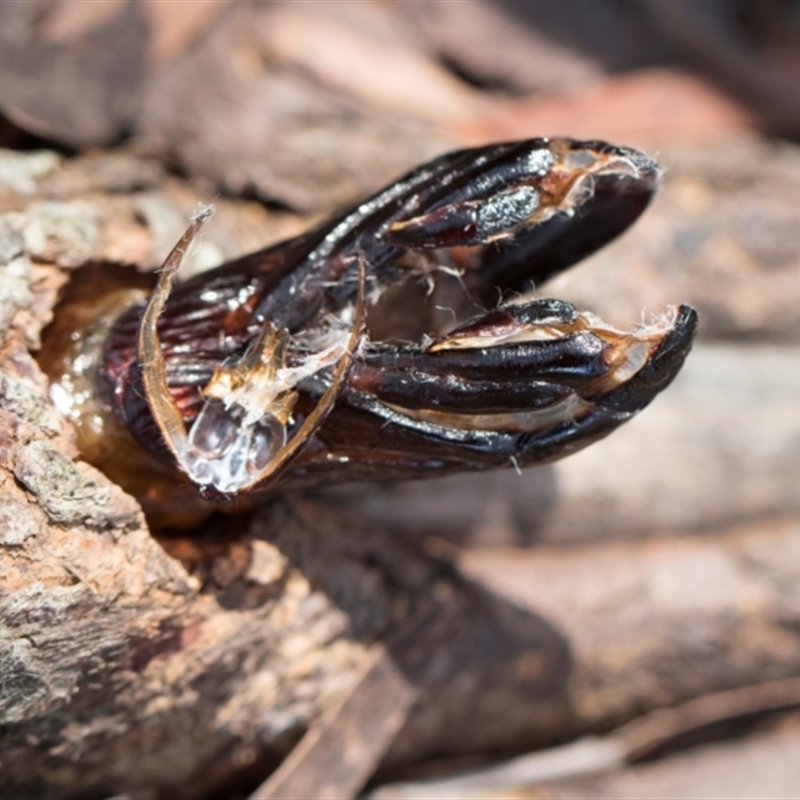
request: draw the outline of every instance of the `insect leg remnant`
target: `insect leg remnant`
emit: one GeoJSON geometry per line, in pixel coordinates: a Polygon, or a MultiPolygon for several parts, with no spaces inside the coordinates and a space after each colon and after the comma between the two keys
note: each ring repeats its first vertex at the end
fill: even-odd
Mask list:
{"type": "Polygon", "coordinates": [[[215,367],[211,380],[201,391],[207,400],[187,431],[180,410],[170,395],[164,358],[158,336],[157,325],[186,249],[214,211],[208,206],[199,213],[164,263],[158,282],[145,307],[139,328],[138,343],[145,397],[165,443],[181,469],[201,492],[217,499],[262,485],[280,469],[317,429],[333,405],[363,331],[364,313],[364,267],[360,267],[355,315],[349,335],[320,352],[310,355],[303,364],[291,368],[286,366],[286,353],[290,334],[267,322],[242,355],[215,367]],[[297,399],[296,384],[326,368],[334,369],[330,383],[313,410],[288,440],[286,427],[297,399]]]}

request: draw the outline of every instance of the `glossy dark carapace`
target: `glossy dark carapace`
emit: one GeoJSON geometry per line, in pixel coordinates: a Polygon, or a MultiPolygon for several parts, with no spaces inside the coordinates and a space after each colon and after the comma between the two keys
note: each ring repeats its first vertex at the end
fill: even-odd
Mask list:
{"type": "Polygon", "coordinates": [[[172,288],[182,254],[209,214],[201,212],[168,260],[150,297],[118,289],[93,303],[91,311],[71,314],[71,346],[49,365],[55,401],[75,419],[87,454],[150,509],[182,494],[219,502],[249,493],[332,482],[422,477],[460,470],[529,465],[560,458],[604,436],[648,404],[675,377],[691,345],[697,316],[689,306],[674,307],[655,323],[626,334],[565,302],[541,297],[540,284],[622,233],[646,208],[660,177],[655,163],[637,151],[595,142],[537,139],[450,153],[413,171],[364,202],[305,235],[223,265],[172,288]]]}

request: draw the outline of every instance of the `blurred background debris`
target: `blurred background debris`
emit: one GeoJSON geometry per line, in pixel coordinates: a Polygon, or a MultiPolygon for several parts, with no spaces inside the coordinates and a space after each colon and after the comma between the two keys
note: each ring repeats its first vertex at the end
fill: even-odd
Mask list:
{"type": "Polygon", "coordinates": [[[147,798],[279,797],[299,787],[317,796],[426,797],[794,797],[800,784],[800,414],[800,2],[796,0],[472,0],[468,2],[206,2],[30,0],[0,3],[0,618],[2,793],[55,798],[130,793],[147,798]],[[219,214],[187,261],[186,276],[289,236],[447,149],[543,135],[606,139],[654,153],[665,170],[663,189],[641,221],[619,241],[533,293],[565,298],[623,327],[679,301],[700,311],[699,341],[675,384],[639,417],[606,440],[553,466],[382,486],[350,486],[275,502],[252,516],[217,517],[193,537],[154,542],[134,501],[80,459],[70,425],[52,406],[35,357],[64,287],[94,275],[153,271],[179,237],[198,201],[215,201],[219,214]]]}

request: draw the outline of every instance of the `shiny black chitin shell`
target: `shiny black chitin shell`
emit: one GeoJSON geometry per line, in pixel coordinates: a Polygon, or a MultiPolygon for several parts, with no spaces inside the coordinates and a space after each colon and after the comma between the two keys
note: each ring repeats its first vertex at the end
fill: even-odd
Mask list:
{"type": "MultiPolygon", "coordinates": [[[[188,431],[209,400],[206,389],[219,369],[241,360],[268,325],[286,334],[288,367],[301,367],[318,332],[352,324],[361,274],[368,321],[330,409],[286,466],[257,488],[296,486],[331,481],[417,477],[456,470],[539,463],[566,455],[609,433],[643,407],[674,378],[689,350],[697,322],[695,310],[680,305],[655,325],[630,334],[616,331],[562,301],[523,294],[606,244],[633,223],[647,206],[658,184],[658,167],[639,152],[598,142],[536,139],[450,153],[409,173],[371,198],[303,236],[238,259],[177,286],[168,297],[157,326],[168,391],[188,431]]],[[[165,464],[181,464],[165,442],[143,383],[139,335],[142,305],[121,314],[104,346],[103,373],[114,412],[137,441],[165,464]]],[[[286,425],[290,435],[312,411],[333,378],[326,367],[297,381],[286,425]]],[[[199,485],[210,496],[221,500],[226,492],[199,485]]]]}

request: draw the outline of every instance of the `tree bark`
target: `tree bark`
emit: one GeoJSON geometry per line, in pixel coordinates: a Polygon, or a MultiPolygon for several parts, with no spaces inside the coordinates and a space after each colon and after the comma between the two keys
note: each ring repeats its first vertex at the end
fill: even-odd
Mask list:
{"type": "MultiPolygon", "coordinates": [[[[702,541],[672,539],[579,548],[461,554],[441,540],[402,540],[357,510],[306,496],[286,496],[250,515],[215,519],[191,537],[155,540],[135,502],[95,469],[79,460],[72,429],[49,400],[46,381],[32,355],[69,271],[91,261],[158,263],[158,219],[183,219],[195,204],[187,189],[124,158],[61,164],[55,156],[0,154],[15,161],[17,187],[3,189],[0,222],[0,680],[0,792],[15,796],[62,798],[117,794],[195,798],[257,786],[309,729],[313,736],[295,758],[301,765],[339,763],[341,754],[360,753],[336,780],[352,795],[373,769],[394,770],[435,758],[472,756],[550,744],[623,723],[644,711],[710,692],[800,674],[800,557],[800,529],[795,522],[771,529],[758,525],[702,541]],[[370,669],[377,647],[384,671],[370,669]]],[[[250,204],[223,203],[221,239],[210,233],[194,262],[237,254],[224,248],[235,231],[243,247],[297,225],[295,217],[276,220],[250,204]]]]}

